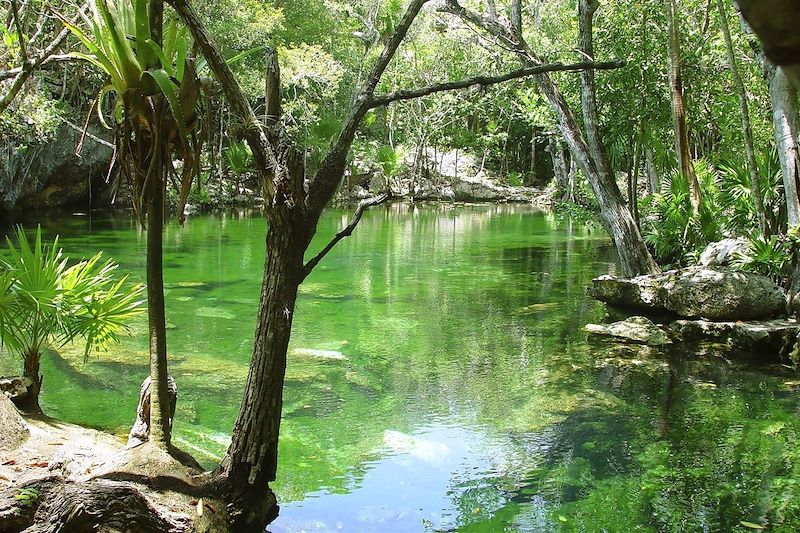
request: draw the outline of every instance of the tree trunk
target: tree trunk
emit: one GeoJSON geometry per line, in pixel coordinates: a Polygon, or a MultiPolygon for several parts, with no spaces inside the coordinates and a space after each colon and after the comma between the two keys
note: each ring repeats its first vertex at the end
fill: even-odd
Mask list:
{"type": "Polygon", "coordinates": [[[302,278],[303,256],[309,241],[303,230],[306,226],[290,219],[287,212],[281,217],[270,217],[266,240],[266,256],[253,353],[244,396],[234,428],[230,447],[220,466],[225,496],[234,509],[231,513],[232,529],[244,531],[261,529],[277,515],[278,508],[268,483],[276,479],[278,440],[281,417],[283,384],[286,366],[286,357],[298,288],[302,278]]]}
{"type": "Polygon", "coordinates": [[[800,178],[799,157],[797,139],[800,123],[800,117],[798,113],[797,94],[796,90],[784,73],[782,68],[769,65],[767,71],[771,99],[773,110],[773,121],[776,143],[783,176],[783,180],[787,209],[787,221],[790,228],[800,224],[800,197],[798,193],[798,179],[800,178]]]}
{"type": "Polygon", "coordinates": [[[549,149],[551,153],[554,174],[556,182],[556,193],[559,200],[563,201],[567,201],[569,197],[569,178],[563,148],[560,142],[553,136],[551,136],[549,149]]]}
{"type": "Polygon", "coordinates": [[[163,243],[164,183],[160,161],[162,156],[160,147],[156,146],[153,155],[156,159],[155,170],[149,181],[149,191],[147,200],[147,262],[146,266],[149,334],[150,374],[152,389],[156,395],[156,401],[151,401],[150,416],[150,442],[156,446],[167,449],[171,439],[171,422],[169,405],[166,330],[163,279],[163,243]]]}
{"type": "Polygon", "coordinates": [[[14,402],[20,410],[30,414],[41,414],[42,412],[39,402],[39,399],[43,378],[40,372],[40,366],[41,354],[36,350],[25,353],[23,375],[31,380],[31,384],[24,396],[14,402]]]}
{"type": "Polygon", "coordinates": [[[648,189],[650,194],[660,193],[660,181],[658,173],[655,167],[653,150],[651,146],[648,145],[644,147],[645,161],[645,167],[648,179],[648,189]]]}
{"type": "Polygon", "coordinates": [[[725,3],[721,0],[717,0],[717,5],[720,17],[720,23],[726,45],[727,54],[734,85],[738,95],[740,106],[743,136],[747,164],[750,170],[755,206],[762,235],[767,235],[767,216],[762,195],[761,180],[756,162],[752,136],[752,130],[746,91],[738,67],[738,63],[736,59],[727,18],[725,3]]]}
{"type": "Polygon", "coordinates": [[[669,69],[670,88],[676,152],[679,172],[688,181],[692,210],[695,215],[699,214],[701,202],[700,187],[693,168],[690,151],[688,130],[682,83],[680,41],[675,0],[665,0],[668,27],[669,55],[670,62],[669,69]]]}
{"type": "Polygon", "coordinates": [[[642,141],[643,135],[643,123],[640,121],[640,125],[638,138],[635,142],[634,152],[633,169],[632,173],[630,174],[629,199],[629,205],[638,227],[640,227],[640,219],[638,205],[638,191],[639,171],[641,164],[642,141]]]}

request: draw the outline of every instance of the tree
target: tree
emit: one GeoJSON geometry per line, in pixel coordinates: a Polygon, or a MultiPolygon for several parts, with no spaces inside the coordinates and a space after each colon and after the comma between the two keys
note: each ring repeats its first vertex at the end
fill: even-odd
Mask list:
{"type": "MultiPolygon", "coordinates": [[[[235,111],[245,123],[244,136],[252,151],[255,164],[263,180],[267,207],[266,257],[253,352],[243,400],[234,427],[231,444],[216,473],[218,483],[231,507],[232,528],[245,530],[262,528],[277,512],[274,497],[267,484],[275,478],[277,467],[277,450],[287,352],[298,287],[336,243],[351,232],[364,210],[390,198],[389,192],[361,202],[349,225],[307,263],[304,256],[314,234],[320,215],[333,196],[343,177],[347,157],[362,119],[369,110],[399,101],[417,98],[438,92],[464,88],[474,85],[488,85],[554,70],[577,70],[602,66],[591,62],[580,65],[544,65],[540,63],[501,76],[483,76],[380,95],[375,95],[378,84],[417,15],[428,0],[413,0],[386,40],[384,47],[359,90],[336,138],[314,174],[306,181],[302,155],[278,127],[265,129],[254,113],[241,88],[192,6],[185,0],[170,0],[171,4],[179,14],[189,29],[235,111]]],[[[279,109],[267,109],[267,115],[278,116],[279,109]]],[[[271,70],[271,75],[278,76],[277,70],[271,70]]]]}
{"type": "Polygon", "coordinates": [[[746,91],[739,70],[728,24],[725,3],[721,0],[716,0],[720,18],[720,24],[725,42],[731,73],[736,91],[739,99],[742,124],[742,131],[747,165],[750,172],[755,206],[762,235],[767,235],[767,217],[761,192],[762,188],[758,167],[756,162],[749,108],[746,91]]]}
{"type": "Polygon", "coordinates": [[[150,443],[165,449],[170,445],[172,412],[168,391],[167,349],[162,262],[162,243],[167,177],[173,170],[173,156],[184,160],[180,178],[179,212],[182,212],[195,172],[197,147],[191,145],[190,131],[197,126],[196,109],[200,88],[194,62],[187,54],[188,45],[174,21],[163,36],[163,2],[159,0],[136,0],[132,6],[128,0],[91,0],[92,37],[64,19],[65,26],[88,48],[89,55],[77,54],[105,72],[111,81],[99,94],[96,105],[100,113],[106,93],[116,93],[115,116],[120,118],[115,130],[118,159],[130,187],[133,204],[142,224],[147,226],[147,284],[151,391],[155,391],[155,400],[150,402],[150,443]]]}
{"type": "Polygon", "coordinates": [[[33,413],[42,413],[38,402],[43,380],[39,372],[42,351],[50,345],[62,346],[76,339],[84,339],[86,357],[95,349],[103,349],[116,342],[122,333],[129,333],[127,322],[140,312],[142,286],[138,284],[126,288],[127,276],[115,281],[113,274],[118,266],[110,259],[103,261],[101,253],[68,267],[69,260],[58,246],[58,238],[49,246],[43,244],[40,227],[31,246],[21,226],[16,233],[17,247],[7,238],[9,261],[0,263],[0,338],[4,347],[24,360],[23,375],[32,381],[27,393],[18,404],[23,410],[33,413]]]}
{"type": "MultiPolygon", "coordinates": [[[[596,111],[592,111],[591,106],[584,106],[584,120],[588,135],[583,134],[568,103],[556,84],[546,72],[533,77],[540,90],[546,97],[557,117],[560,130],[573,157],[588,179],[600,206],[600,214],[605,226],[614,242],[620,258],[624,276],[632,276],[657,272],[658,268],[648,250],[631,213],[620,191],[600,137],[596,132],[596,111]]],[[[543,64],[542,60],[529,45],[523,35],[521,26],[504,19],[488,17],[467,9],[460,5],[457,0],[447,0],[441,9],[460,18],[466,24],[476,26],[495,39],[504,47],[511,50],[525,66],[531,67],[543,64]]],[[[581,38],[584,46],[589,46],[592,41],[590,30],[594,12],[587,3],[581,10],[583,34],[581,38]]],[[[582,98],[591,104],[593,100],[593,77],[582,80],[582,98]]]]}
{"type": "Polygon", "coordinates": [[[681,55],[679,21],[675,0],[665,0],[668,28],[669,64],[670,90],[673,114],[673,122],[675,141],[675,147],[678,163],[678,169],[683,178],[688,181],[692,211],[695,216],[699,215],[701,202],[700,186],[693,167],[689,143],[689,134],[686,119],[686,110],[683,91],[683,81],[681,69],[681,55]]]}

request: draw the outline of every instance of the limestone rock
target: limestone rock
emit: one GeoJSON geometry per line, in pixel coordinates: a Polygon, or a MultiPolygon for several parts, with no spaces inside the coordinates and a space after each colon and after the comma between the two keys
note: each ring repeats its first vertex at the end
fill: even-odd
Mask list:
{"type": "Polygon", "coordinates": [[[25,441],[29,435],[29,431],[26,425],[13,403],[4,395],[0,395],[0,429],[0,451],[10,451],[15,449],[25,441]]]}
{"type": "Polygon", "coordinates": [[[800,332],[800,325],[795,320],[777,319],[779,320],[744,322],[715,322],[704,320],[678,320],[669,324],[669,332],[676,341],[688,344],[694,344],[700,342],[705,342],[725,344],[729,350],[733,350],[756,353],[762,356],[770,357],[776,361],[782,356],[786,356],[794,345],[800,332]]]}
{"type": "Polygon", "coordinates": [[[590,334],[599,336],[610,337],[626,342],[630,342],[654,346],[660,346],[672,343],[663,330],[646,317],[638,316],[634,316],[625,320],[606,325],[591,324],[587,324],[584,329],[590,334]]]}
{"type": "Polygon", "coordinates": [[[4,396],[12,400],[19,398],[21,398],[27,394],[28,388],[32,385],[32,381],[30,378],[19,376],[7,377],[0,378],[0,392],[2,392],[4,396]]]}
{"type": "Polygon", "coordinates": [[[747,255],[749,251],[749,242],[746,238],[740,237],[734,239],[730,238],[708,244],[698,260],[699,265],[706,267],[711,267],[724,266],[732,264],[736,257],[742,255],[747,255]]]}
{"type": "Polygon", "coordinates": [[[766,277],[750,273],[716,270],[700,267],[692,267],[660,274],[641,276],[630,279],[621,279],[606,275],[595,279],[590,289],[590,296],[614,306],[634,308],[653,313],[669,312],[688,318],[704,318],[714,320],[769,318],[786,315],[786,296],[783,290],[766,277]]]}

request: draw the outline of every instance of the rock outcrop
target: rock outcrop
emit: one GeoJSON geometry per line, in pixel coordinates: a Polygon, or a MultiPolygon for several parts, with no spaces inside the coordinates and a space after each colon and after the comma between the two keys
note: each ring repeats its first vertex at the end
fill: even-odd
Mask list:
{"type": "Polygon", "coordinates": [[[629,280],[606,275],[593,280],[589,293],[593,297],[614,306],[639,310],[647,314],[670,313],[689,318],[702,318],[714,320],[740,320],[769,318],[786,315],[786,293],[768,278],[751,273],[708,269],[701,266],[666,272],[662,274],[641,276],[629,280]]]}
{"type": "Polygon", "coordinates": [[[700,256],[698,263],[700,266],[712,268],[731,265],[737,258],[748,254],[750,245],[748,239],[741,237],[736,238],[730,238],[708,244],[700,256]]]}
{"type": "Polygon", "coordinates": [[[616,340],[652,346],[661,346],[673,343],[663,330],[648,318],[639,316],[634,316],[621,321],[616,322],[609,324],[586,324],[585,329],[589,334],[604,337],[610,337],[616,340]]]}
{"type": "Polygon", "coordinates": [[[736,321],[716,322],[704,320],[677,320],[669,324],[669,332],[672,338],[677,342],[688,344],[699,342],[709,342],[723,344],[730,350],[786,357],[796,342],[800,329],[800,325],[794,320],[779,319],[768,321],[748,322],[736,321]]]}
{"type": "Polygon", "coordinates": [[[96,140],[107,134],[96,128],[90,128],[80,155],[75,155],[75,148],[82,134],[65,123],[58,128],[51,139],[45,142],[22,147],[6,146],[6,156],[0,160],[0,217],[10,219],[13,213],[44,208],[77,207],[83,209],[108,204],[110,188],[104,183],[114,149],[96,140]]]}
{"type": "Polygon", "coordinates": [[[29,430],[13,403],[4,395],[0,395],[0,436],[0,452],[10,451],[15,449],[27,439],[29,435],[29,430]]]}

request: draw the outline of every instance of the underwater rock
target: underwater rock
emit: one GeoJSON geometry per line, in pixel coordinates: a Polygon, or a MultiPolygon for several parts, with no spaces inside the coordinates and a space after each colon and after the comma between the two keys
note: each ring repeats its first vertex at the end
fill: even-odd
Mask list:
{"type": "Polygon", "coordinates": [[[708,244],[700,256],[698,264],[705,267],[714,267],[731,265],[738,256],[748,255],[749,249],[749,241],[745,238],[739,237],[737,238],[729,238],[708,244]]]}
{"type": "Polygon", "coordinates": [[[669,324],[669,331],[674,341],[689,344],[701,342],[709,342],[725,344],[728,349],[767,355],[772,354],[777,359],[782,355],[787,355],[794,345],[800,332],[800,325],[794,319],[779,319],[777,320],[750,322],[733,321],[718,322],[703,320],[677,320],[669,324]]]}
{"type": "Polygon", "coordinates": [[[670,312],[688,318],[703,318],[717,320],[769,318],[786,315],[786,296],[784,291],[768,278],[753,273],[716,270],[700,267],[690,267],[685,269],[669,271],[662,274],[641,276],[630,279],[623,279],[605,275],[594,279],[589,290],[590,296],[614,306],[633,308],[652,313],[670,312]]]}
{"type": "Polygon", "coordinates": [[[296,355],[316,357],[326,359],[341,360],[346,358],[341,352],[334,350],[303,348],[296,348],[292,350],[292,354],[296,355]]]}
{"type": "Polygon", "coordinates": [[[587,324],[584,329],[592,335],[611,337],[618,340],[653,346],[660,346],[668,344],[672,342],[661,328],[659,327],[648,318],[640,316],[634,316],[624,320],[605,325],[593,324],[587,324]]]}

